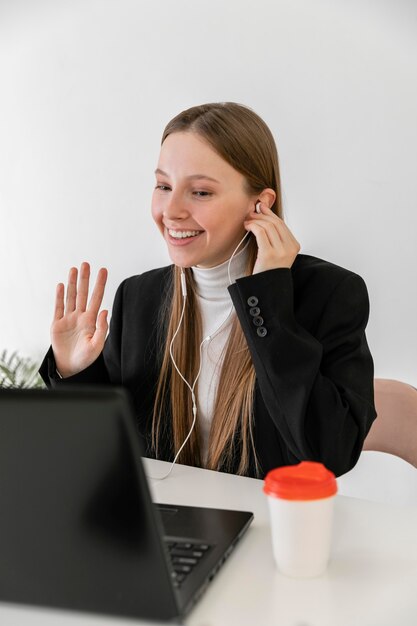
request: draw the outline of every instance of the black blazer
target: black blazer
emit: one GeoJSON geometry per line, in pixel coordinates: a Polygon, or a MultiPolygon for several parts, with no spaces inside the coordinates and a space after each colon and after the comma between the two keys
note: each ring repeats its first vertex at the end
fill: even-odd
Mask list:
{"type": "MultiPolygon", "coordinates": [[[[262,470],[261,478],[272,468],[305,460],[315,460],[323,463],[337,475],[345,473],[354,466],[361,452],[364,440],[375,417],[373,390],[373,363],[364,333],[369,313],[368,293],[364,282],[357,274],[315,257],[299,254],[291,268],[274,269],[239,279],[228,289],[248,344],[256,372],[254,407],[254,435],[256,451],[262,470]]],[[[116,293],[108,337],[102,354],[89,368],[70,378],[62,380],[57,376],[52,350],[48,352],[39,371],[48,386],[88,383],[107,383],[126,386],[131,392],[146,456],[154,456],[150,444],[152,413],[160,362],[157,322],[163,299],[172,286],[172,265],[131,277],[122,282],[116,293]]],[[[161,444],[160,459],[173,460],[170,416],[168,412],[165,437],[161,444]]],[[[249,475],[255,476],[255,466],[252,458],[249,475]]],[[[236,458],[235,472],[240,459],[236,458]]]]}

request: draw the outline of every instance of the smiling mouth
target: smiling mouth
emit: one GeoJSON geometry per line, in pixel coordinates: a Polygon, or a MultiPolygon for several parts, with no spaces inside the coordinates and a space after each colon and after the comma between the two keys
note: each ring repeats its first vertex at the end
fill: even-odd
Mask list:
{"type": "Polygon", "coordinates": [[[188,230],[178,231],[174,230],[168,229],[167,228],[169,236],[175,239],[182,239],[193,238],[197,236],[203,232],[204,231],[194,230],[188,230]]]}

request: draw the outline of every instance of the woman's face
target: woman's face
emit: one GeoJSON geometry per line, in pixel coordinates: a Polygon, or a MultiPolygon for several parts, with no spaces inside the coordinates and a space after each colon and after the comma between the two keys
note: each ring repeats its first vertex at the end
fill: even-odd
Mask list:
{"type": "Polygon", "coordinates": [[[152,199],[152,215],[167,244],[170,257],[174,264],[181,267],[188,267],[196,265],[207,268],[216,266],[229,259],[245,232],[243,222],[254,209],[257,196],[249,195],[246,190],[244,177],[215,152],[211,146],[195,132],[176,132],[169,135],[162,145],[156,173],[156,184],[152,199]]]}

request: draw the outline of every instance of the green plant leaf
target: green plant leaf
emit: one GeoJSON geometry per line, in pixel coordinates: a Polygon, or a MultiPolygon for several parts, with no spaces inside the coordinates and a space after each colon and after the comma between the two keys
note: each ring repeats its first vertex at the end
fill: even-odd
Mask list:
{"type": "Polygon", "coordinates": [[[38,372],[38,366],[34,361],[29,358],[22,357],[18,355],[16,350],[9,355],[6,350],[2,350],[0,357],[0,388],[17,388],[21,389],[28,388],[41,388],[45,386],[38,372]]]}

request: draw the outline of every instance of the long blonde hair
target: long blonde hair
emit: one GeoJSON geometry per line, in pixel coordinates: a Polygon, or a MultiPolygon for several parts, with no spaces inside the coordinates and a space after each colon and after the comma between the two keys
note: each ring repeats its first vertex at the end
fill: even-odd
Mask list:
{"type": "MultiPolygon", "coordinates": [[[[181,112],[168,123],[163,133],[161,145],[170,133],[187,131],[194,132],[207,141],[222,158],[244,176],[249,194],[261,193],[265,188],[274,189],[277,198],[271,209],[282,218],[282,200],[278,157],[274,139],[266,123],[249,108],[232,102],[199,105],[181,112]]],[[[234,312],[230,335],[224,353],[209,439],[209,446],[206,468],[234,472],[244,475],[248,473],[251,451],[256,472],[260,472],[255,448],[253,426],[253,408],[255,372],[245,337],[237,317],[234,312]],[[237,469],[236,456],[240,457],[237,469]]],[[[177,452],[186,438],[193,421],[191,394],[171,362],[169,346],[179,323],[183,303],[179,268],[174,266],[172,288],[169,292],[161,312],[160,327],[162,362],[155,398],[152,427],[152,446],[157,458],[160,443],[166,434],[166,415],[162,409],[168,402],[172,418],[173,449],[177,452]]],[[[199,367],[199,347],[202,340],[202,323],[196,295],[192,270],[186,267],[187,299],[182,326],[173,346],[174,359],[186,380],[194,381],[199,367]]],[[[187,465],[202,466],[198,420],[194,429],[178,460],[187,465]]],[[[250,234],[249,251],[246,275],[252,274],[257,254],[256,239],[250,234]]]]}

